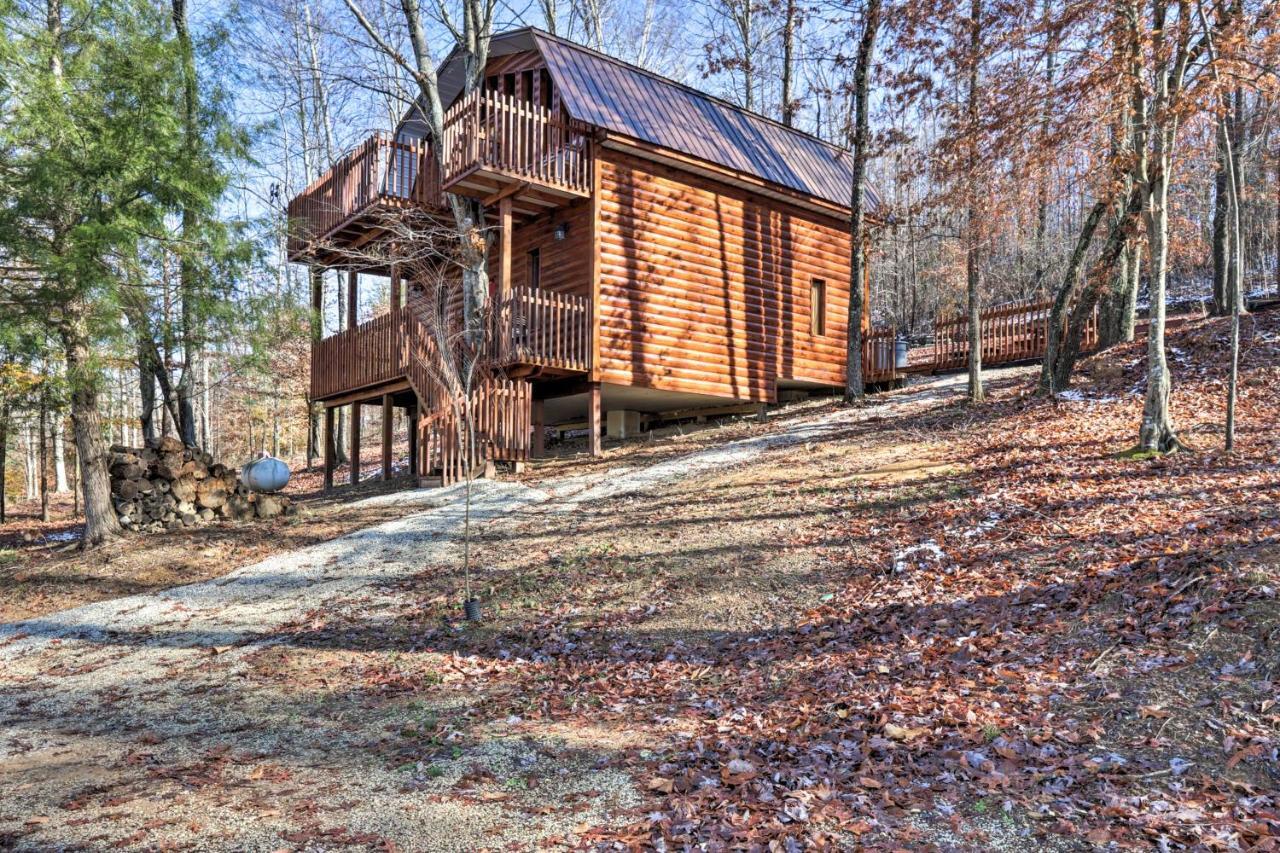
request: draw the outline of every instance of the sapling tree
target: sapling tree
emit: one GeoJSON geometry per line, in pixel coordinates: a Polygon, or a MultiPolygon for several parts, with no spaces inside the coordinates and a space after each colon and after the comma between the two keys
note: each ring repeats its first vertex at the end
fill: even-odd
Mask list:
{"type": "Polygon", "coordinates": [[[468,253],[460,247],[457,225],[433,211],[411,208],[378,214],[371,224],[380,234],[378,239],[354,247],[336,242],[322,247],[325,253],[351,269],[386,272],[400,282],[404,305],[391,304],[391,310],[400,312],[406,361],[403,368],[419,399],[420,417],[442,423],[454,445],[453,461],[461,460],[464,489],[463,553],[462,568],[465,601],[472,601],[472,503],[474,480],[483,461],[482,438],[478,433],[477,409],[480,386],[495,373],[486,362],[494,345],[491,301],[479,317],[479,335],[462,310],[462,288],[470,263],[468,253]]]}

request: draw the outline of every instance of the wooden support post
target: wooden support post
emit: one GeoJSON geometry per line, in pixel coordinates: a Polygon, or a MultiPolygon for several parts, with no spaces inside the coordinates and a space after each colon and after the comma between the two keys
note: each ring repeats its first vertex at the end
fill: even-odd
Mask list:
{"type": "Polygon", "coordinates": [[[394,413],[391,394],[384,394],[382,400],[382,439],[381,443],[382,459],[382,481],[387,481],[391,480],[392,449],[393,434],[392,429],[394,413]]]}
{"type": "Polygon", "coordinates": [[[511,289],[512,253],[512,199],[508,196],[501,199],[499,203],[500,245],[499,294],[504,297],[509,294],[511,289]]]}
{"type": "Polygon", "coordinates": [[[408,437],[409,469],[415,485],[420,474],[419,465],[419,436],[418,409],[416,401],[406,408],[406,412],[408,424],[408,437]]]}
{"type": "Polygon", "coordinates": [[[334,408],[327,405],[324,409],[323,449],[323,491],[330,491],[333,487],[335,451],[334,408]]]}
{"type": "Polygon", "coordinates": [[[311,306],[313,313],[313,325],[312,330],[313,340],[319,341],[323,336],[323,268],[316,266],[310,266],[311,306]]]}
{"type": "Polygon", "coordinates": [[[601,434],[601,382],[591,382],[590,387],[588,401],[588,425],[590,454],[594,457],[602,457],[601,434]]]}
{"type": "Polygon", "coordinates": [[[531,409],[532,413],[532,437],[531,454],[533,458],[543,458],[545,451],[545,432],[544,401],[535,399],[532,403],[531,409]]]}
{"type": "Polygon", "coordinates": [[[400,308],[402,304],[402,285],[398,265],[393,263],[391,266],[390,277],[390,305],[393,310],[400,308]]]}
{"type": "Polygon", "coordinates": [[[353,486],[359,482],[360,474],[361,402],[352,402],[349,420],[350,428],[349,452],[350,464],[350,482],[353,486]]]}
{"type": "Polygon", "coordinates": [[[355,328],[358,324],[357,317],[358,295],[358,273],[354,270],[349,270],[348,275],[347,310],[347,318],[348,328],[355,328]]]}

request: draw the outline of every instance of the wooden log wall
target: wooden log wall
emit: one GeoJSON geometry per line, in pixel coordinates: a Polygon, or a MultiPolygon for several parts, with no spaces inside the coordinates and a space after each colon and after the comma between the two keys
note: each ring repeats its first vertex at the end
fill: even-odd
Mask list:
{"type": "Polygon", "coordinates": [[[600,351],[597,376],[602,382],[764,401],[775,400],[777,379],[803,380],[835,386],[843,385],[848,302],[849,234],[841,224],[797,208],[616,151],[600,151],[600,351]],[[810,295],[814,278],[826,283],[826,329],[812,335],[810,295]]]}
{"type": "MultiPolygon", "coordinates": [[[[589,199],[580,199],[532,219],[515,221],[511,237],[512,260],[511,269],[513,287],[531,286],[529,252],[537,248],[540,258],[539,287],[546,290],[590,296],[591,250],[591,203],[589,199]],[[567,226],[566,238],[558,241],[553,234],[559,225],[567,226]]],[[[495,291],[499,281],[500,260],[496,246],[490,254],[490,279],[495,291]]]]}

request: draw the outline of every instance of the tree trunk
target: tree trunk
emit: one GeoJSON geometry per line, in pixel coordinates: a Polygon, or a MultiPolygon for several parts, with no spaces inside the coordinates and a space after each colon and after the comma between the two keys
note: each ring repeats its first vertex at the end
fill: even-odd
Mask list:
{"type": "Polygon", "coordinates": [[[0,407],[0,526],[6,522],[7,504],[7,446],[10,415],[7,404],[0,407]]]}
{"type": "MultiPolygon", "coordinates": [[[[970,401],[975,403],[982,402],[985,396],[982,377],[981,306],[980,301],[981,279],[979,252],[978,247],[971,241],[966,260],[967,285],[968,337],[969,350],[968,367],[968,393],[970,401]]],[[[971,210],[970,217],[975,216],[975,212],[971,210]]]]}
{"type": "Polygon", "coordinates": [[[865,180],[869,138],[868,99],[869,77],[880,21],[882,0],[868,0],[855,65],[855,125],[853,153],[851,203],[851,264],[847,329],[845,402],[851,402],[864,396],[865,390],[862,359],[862,330],[865,311],[863,283],[866,263],[866,236],[864,232],[865,180]]]}
{"type": "Polygon", "coordinates": [[[967,101],[969,147],[966,237],[967,306],[969,321],[968,395],[971,402],[980,403],[985,397],[982,379],[981,316],[981,268],[979,227],[977,170],[979,166],[978,147],[979,119],[979,70],[982,46],[982,0],[971,0],[969,25],[971,30],[967,101]]]}
{"type": "MultiPolygon", "coordinates": [[[[1031,294],[1040,293],[1046,274],[1048,207],[1048,176],[1045,169],[1041,174],[1037,190],[1037,205],[1034,270],[1031,294]]],[[[1050,29],[1046,34],[1048,40],[1045,53],[1045,78],[1046,94],[1041,122],[1041,142],[1048,141],[1053,108],[1055,101],[1053,97],[1056,77],[1057,45],[1057,34],[1050,29]]],[[[1042,19],[1047,25],[1051,18],[1052,6],[1051,0],[1042,0],[1042,19]]]]}
{"type": "Polygon", "coordinates": [[[1168,248],[1168,180],[1172,166],[1172,159],[1169,148],[1172,143],[1171,134],[1162,130],[1157,132],[1155,149],[1153,155],[1155,174],[1149,179],[1145,215],[1151,266],[1150,283],[1150,325],[1148,337],[1148,363],[1147,388],[1139,436],[1139,449],[1147,451],[1170,452],[1180,448],[1170,409],[1171,379],[1166,358],[1165,337],[1168,248]]]}
{"type": "MultiPolygon", "coordinates": [[[[197,212],[184,204],[181,215],[181,241],[183,246],[179,259],[180,320],[183,363],[177,386],[180,437],[187,446],[196,446],[199,442],[195,405],[198,364],[200,356],[199,304],[200,297],[199,272],[192,250],[199,226],[197,212]]],[[[183,77],[183,91],[184,153],[190,163],[194,163],[199,145],[198,98],[194,53],[188,28],[186,0],[172,0],[172,19],[177,37],[183,77]]]]}
{"type": "Polygon", "coordinates": [[[1229,212],[1228,187],[1229,175],[1226,165],[1226,156],[1222,146],[1221,134],[1218,136],[1218,167],[1215,174],[1214,189],[1215,194],[1213,224],[1212,249],[1213,278],[1212,285],[1213,312],[1214,316],[1226,316],[1230,305],[1229,288],[1231,241],[1231,232],[1228,226],[1229,212]]]}
{"type": "MultiPolygon", "coordinates": [[[[793,90],[794,68],[794,47],[797,10],[795,0],[786,0],[782,32],[783,52],[781,75],[781,122],[789,128],[794,124],[795,106],[793,90]]],[[[874,14],[879,15],[879,0],[875,0],[867,6],[866,14],[870,19],[872,4],[877,7],[874,14]]]]}
{"type": "Polygon", "coordinates": [[[24,496],[26,501],[34,501],[38,496],[37,471],[37,444],[34,430],[30,421],[26,420],[22,425],[24,470],[24,496]]]}
{"type": "Polygon", "coordinates": [[[138,340],[138,351],[139,423],[144,441],[154,439],[156,435],[156,426],[154,421],[155,405],[155,369],[151,359],[150,348],[143,342],[140,332],[138,340]]]}
{"type": "Polygon", "coordinates": [[[65,449],[63,428],[64,424],[62,413],[54,410],[52,426],[52,440],[54,459],[55,485],[55,493],[60,494],[67,493],[70,489],[68,481],[65,457],[65,449]]]}
{"type": "Polygon", "coordinates": [[[82,542],[84,548],[95,547],[119,535],[121,529],[110,502],[109,454],[107,445],[102,436],[97,385],[90,364],[90,346],[85,306],[76,303],[64,307],[59,330],[65,352],[67,374],[71,390],[71,416],[74,439],[80,466],[80,476],[84,498],[85,527],[82,542]]]}
{"type": "Polygon", "coordinates": [[[1275,266],[1275,292],[1280,297],[1280,156],[1277,156],[1276,165],[1276,186],[1274,236],[1275,243],[1274,248],[1275,256],[1274,260],[1275,266]]]}
{"type": "Polygon", "coordinates": [[[1064,350],[1068,336],[1069,320],[1083,278],[1082,268],[1097,228],[1109,206],[1106,200],[1097,202],[1085,222],[1052,305],[1047,326],[1046,350],[1042,365],[1038,391],[1051,396],[1064,388],[1074,363],[1074,354],[1064,350]]]}
{"type": "Polygon", "coordinates": [[[1100,348],[1105,348],[1121,343],[1134,341],[1135,330],[1137,293],[1140,280],[1141,264],[1140,244],[1131,235],[1117,257],[1114,273],[1100,303],[1098,335],[1100,348]]]}
{"type": "Polygon", "coordinates": [[[50,521],[48,478],[48,407],[46,390],[42,387],[40,397],[38,421],[38,473],[41,521],[46,522],[50,521]]]}

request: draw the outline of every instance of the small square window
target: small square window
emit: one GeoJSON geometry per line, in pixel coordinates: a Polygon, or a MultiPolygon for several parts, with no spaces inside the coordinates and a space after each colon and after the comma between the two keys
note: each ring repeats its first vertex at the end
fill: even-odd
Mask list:
{"type": "Polygon", "coordinates": [[[814,278],[811,283],[811,334],[817,336],[826,334],[826,284],[824,280],[814,278]]]}

